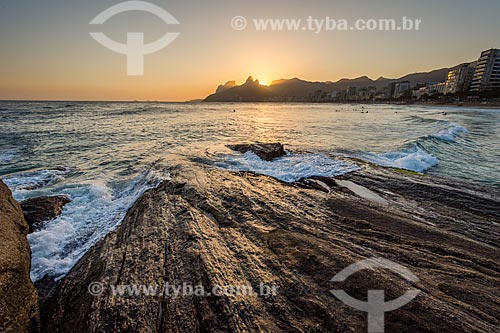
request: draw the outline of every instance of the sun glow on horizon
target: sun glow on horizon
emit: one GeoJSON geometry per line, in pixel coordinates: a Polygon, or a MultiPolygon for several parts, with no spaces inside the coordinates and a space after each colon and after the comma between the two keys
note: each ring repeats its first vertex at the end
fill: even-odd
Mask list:
{"type": "MultiPolygon", "coordinates": [[[[263,90],[276,90],[281,79],[299,78],[311,82],[337,81],[343,78],[357,78],[362,76],[399,78],[411,73],[427,72],[477,60],[480,51],[499,46],[500,41],[498,13],[500,9],[500,1],[484,1],[484,5],[466,0],[444,0],[428,6],[416,1],[402,1],[397,7],[368,1],[322,0],[306,2],[295,1],[286,6],[280,1],[253,2],[221,0],[200,2],[196,7],[189,1],[172,1],[160,6],[179,20],[179,29],[171,29],[181,34],[170,46],[144,57],[144,76],[127,76],[127,56],[113,52],[94,40],[89,34],[87,22],[105,9],[102,1],[26,1],[0,1],[0,43],[3,47],[0,53],[0,100],[102,100],[131,101],[135,100],[182,101],[203,99],[214,93],[219,85],[244,85],[249,75],[258,80],[263,90]],[[288,29],[256,29],[253,20],[259,18],[302,18],[306,25],[304,14],[320,19],[332,11],[339,17],[354,21],[380,15],[397,18],[404,12],[424,21],[423,29],[408,32],[366,31],[342,33],[325,29],[326,22],[316,31],[288,29]],[[236,9],[247,16],[248,28],[241,32],[233,29],[230,24],[236,9]],[[469,18],[470,11],[482,18],[465,30],[461,18],[469,18]],[[461,3],[451,7],[449,3],[461,3]]],[[[129,30],[144,33],[145,40],[153,41],[169,30],[161,19],[153,19],[146,13],[136,12],[118,16],[101,27],[109,39],[121,42],[129,30]]]]}

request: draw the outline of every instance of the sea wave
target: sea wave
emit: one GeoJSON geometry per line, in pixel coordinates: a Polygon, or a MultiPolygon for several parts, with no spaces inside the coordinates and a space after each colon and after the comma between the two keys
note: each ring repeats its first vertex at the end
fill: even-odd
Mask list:
{"type": "Polygon", "coordinates": [[[50,169],[32,170],[24,172],[20,172],[2,177],[2,179],[9,188],[15,192],[24,190],[27,191],[41,188],[46,186],[51,185],[63,179],[72,170],[64,168],[58,168],[56,169],[50,169]]]}
{"type": "Polygon", "coordinates": [[[464,127],[458,124],[454,123],[447,123],[446,125],[441,128],[438,132],[430,136],[432,137],[441,140],[449,142],[455,142],[458,136],[462,134],[467,134],[468,130],[464,127]]]}
{"type": "Polygon", "coordinates": [[[437,165],[439,161],[436,157],[425,151],[420,145],[415,144],[407,148],[397,151],[379,154],[378,153],[368,152],[358,154],[354,156],[364,160],[381,166],[404,169],[419,172],[423,172],[437,165]]]}
{"type": "Polygon", "coordinates": [[[61,194],[67,194],[72,201],[64,207],[62,214],[56,219],[47,224],[43,229],[28,235],[28,239],[32,250],[32,261],[31,276],[34,282],[48,275],[59,278],[66,274],[81,257],[99,240],[115,228],[123,219],[127,210],[146,190],[157,186],[161,181],[169,177],[156,170],[150,170],[143,175],[135,177],[124,189],[116,190],[110,182],[102,181],[95,181],[89,184],[72,184],[60,189],[61,194]]]}
{"type": "Polygon", "coordinates": [[[332,177],[348,173],[359,169],[356,165],[333,159],[321,154],[298,154],[290,153],[282,157],[274,159],[273,161],[264,161],[252,152],[248,152],[244,154],[236,154],[224,155],[222,161],[215,162],[215,166],[234,171],[250,171],[273,177],[286,182],[294,182],[304,178],[315,176],[323,176],[332,177]]]}
{"type": "Polygon", "coordinates": [[[467,129],[461,125],[456,123],[432,118],[426,118],[422,116],[412,115],[406,117],[408,121],[415,124],[431,124],[431,129],[433,129],[434,133],[420,138],[419,139],[423,140],[429,138],[431,138],[449,142],[455,142],[458,136],[469,133],[467,129]]]}
{"type": "MultiPolygon", "coordinates": [[[[381,166],[397,168],[420,172],[424,172],[433,167],[439,164],[439,159],[430,152],[425,149],[426,143],[430,140],[439,146],[439,142],[454,143],[460,135],[467,134],[468,130],[464,127],[456,123],[445,121],[439,121],[435,129],[435,133],[421,137],[410,142],[399,150],[384,153],[366,152],[359,152],[341,155],[359,158],[364,160],[381,166]]],[[[424,118],[415,117],[415,120],[421,121],[424,118]]],[[[430,120],[430,122],[435,122],[435,120],[430,120]]]]}
{"type": "Polygon", "coordinates": [[[18,156],[19,152],[17,148],[12,148],[14,149],[9,149],[0,153],[0,163],[8,163],[12,161],[18,156]]]}

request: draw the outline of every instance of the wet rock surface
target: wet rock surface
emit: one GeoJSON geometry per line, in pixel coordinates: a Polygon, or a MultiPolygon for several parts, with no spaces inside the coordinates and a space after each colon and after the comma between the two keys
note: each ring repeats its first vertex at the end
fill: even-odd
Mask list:
{"type": "Polygon", "coordinates": [[[45,223],[58,217],[62,212],[65,205],[71,201],[67,196],[45,196],[43,197],[38,197],[25,200],[20,203],[25,219],[29,226],[29,234],[42,228],[45,223]]]}
{"type": "Polygon", "coordinates": [[[246,172],[231,172],[195,165],[184,165],[171,169],[172,179],[145,193],[132,207],[120,226],[94,246],[59,284],[42,309],[44,329],[49,332],[99,332],[103,331],[188,332],[367,332],[367,313],[349,307],[333,297],[329,290],[342,289],[355,298],[366,300],[368,289],[383,289],[387,300],[397,298],[413,287],[421,291],[414,300],[399,309],[385,314],[385,332],[496,332],[500,324],[500,267],[498,261],[498,246],[500,214],[500,193],[498,189],[423,176],[404,174],[391,170],[366,166],[359,171],[341,178],[369,189],[388,202],[384,205],[362,197],[344,187],[338,186],[335,179],[321,177],[320,182],[287,184],[268,177],[246,172]],[[244,296],[114,296],[111,285],[174,285],[233,286],[250,285],[258,288],[260,283],[277,286],[277,295],[264,297],[244,296]],[[419,282],[409,282],[391,271],[380,269],[359,271],[340,284],[330,282],[333,276],[358,260],[380,256],[404,266],[419,278],[419,282]],[[102,289],[98,296],[92,296],[87,289],[94,282],[99,282],[102,289]]]}
{"type": "Polygon", "coordinates": [[[11,192],[5,184],[0,179],[0,332],[37,332],[39,329],[39,324],[38,301],[37,292],[30,279],[29,273],[30,267],[30,250],[26,236],[28,232],[28,226],[24,219],[20,206],[13,198],[11,192]]]}
{"type": "Polygon", "coordinates": [[[278,157],[284,156],[285,154],[284,146],[280,143],[261,143],[257,143],[247,144],[242,144],[228,145],[227,147],[232,150],[237,151],[244,154],[249,151],[253,152],[262,159],[266,161],[270,161],[278,157]]]}

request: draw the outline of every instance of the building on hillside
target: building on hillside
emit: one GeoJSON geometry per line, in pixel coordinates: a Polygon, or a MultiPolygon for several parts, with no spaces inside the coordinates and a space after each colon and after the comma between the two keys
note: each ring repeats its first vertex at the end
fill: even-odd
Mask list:
{"type": "Polygon", "coordinates": [[[439,83],[432,83],[428,85],[428,87],[430,91],[431,94],[444,94],[444,93],[446,86],[446,82],[443,82],[439,83]]]}
{"type": "Polygon", "coordinates": [[[368,90],[367,88],[360,88],[358,91],[358,100],[363,100],[361,101],[367,100],[369,99],[369,95],[368,90]]]}
{"type": "Polygon", "coordinates": [[[404,96],[406,92],[410,90],[410,82],[408,81],[403,81],[395,83],[394,88],[394,92],[392,97],[398,99],[396,98],[400,98],[404,96]]]}
{"type": "Polygon", "coordinates": [[[491,49],[482,52],[477,64],[470,90],[474,92],[496,91],[500,89],[500,49],[491,49]]]}
{"type": "Polygon", "coordinates": [[[375,97],[377,93],[377,88],[374,86],[369,86],[368,89],[368,98],[371,100],[375,99],[375,97]]]}
{"type": "Polygon", "coordinates": [[[431,95],[431,91],[429,87],[428,86],[424,86],[417,89],[412,90],[412,97],[418,100],[421,100],[424,95],[428,95],[429,96],[431,95]]]}
{"type": "Polygon", "coordinates": [[[475,69],[476,68],[470,65],[472,64],[466,63],[461,65],[456,68],[449,71],[444,92],[446,94],[454,94],[469,91],[471,85],[473,80],[475,69]]]}
{"type": "Polygon", "coordinates": [[[388,91],[386,87],[384,90],[380,91],[377,92],[374,97],[375,100],[383,100],[387,99],[388,91]]]}
{"type": "Polygon", "coordinates": [[[355,87],[348,87],[347,90],[347,100],[352,101],[358,100],[357,99],[357,88],[355,87]]]}
{"type": "Polygon", "coordinates": [[[396,82],[391,82],[387,88],[387,93],[386,98],[388,99],[392,99],[394,95],[395,92],[396,82]]]}

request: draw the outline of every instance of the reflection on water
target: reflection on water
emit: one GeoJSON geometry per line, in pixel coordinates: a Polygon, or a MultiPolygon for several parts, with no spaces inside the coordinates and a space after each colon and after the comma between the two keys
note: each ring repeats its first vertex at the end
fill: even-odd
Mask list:
{"type": "Polygon", "coordinates": [[[213,159],[214,164],[232,169],[245,169],[269,174],[287,180],[316,173],[334,175],[348,167],[330,159],[336,154],[356,156],[382,165],[400,167],[450,177],[500,186],[499,153],[497,146],[500,141],[500,112],[496,110],[479,110],[460,108],[446,108],[447,116],[439,108],[386,105],[345,105],[319,104],[250,104],[114,103],[0,102],[0,176],[13,188],[15,197],[21,199],[40,195],[67,194],[73,199],[60,217],[43,230],[30,236],[33,253],[33,275],[36,280],[47,273],[58,275],[64,274],[88,247],[117,224],[126,210],[142,192],[168,176],[163,167],[174,159],[193,158],[213,159]],[[298,155],[270,164],[254,160],[252,156],[238,156],[226,149],[225,144],[254,141],[283,142],[290,151],[315,154],[311,156],[298,155]]]}
{"type": "Polygon", "coordinates": [[[111,178],[121,172],[147,164],[170,155],[191,156],[203,155],[206,149],[224,151],[225,144],[243,141],[281,141],[291,149],[320,152],[368,152],[380,154],[404,151],[416,145],[439,160],[439,164],[429,172],[479,181],[495,182],[498,178],[495,162],[499,157],[493,145],[499,142],[499,112],[488,110],[447,109],[448,116],[443,115],[440,110],[426,107],[385,106],[366,105],[365,110],[369,113],[361,113],[361,106],[321,104],[162,104],[140,103],[78,103],[68,107],[66,103],[2,103],[0,129],[0,175],[33,168],[64,167],[81,170],[79,177],[84,180],[94,177],[111,178]],[[482,172],[471,171],[478,167],[482,172]]]}

